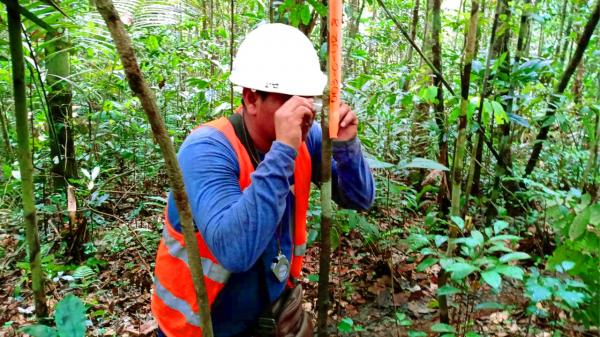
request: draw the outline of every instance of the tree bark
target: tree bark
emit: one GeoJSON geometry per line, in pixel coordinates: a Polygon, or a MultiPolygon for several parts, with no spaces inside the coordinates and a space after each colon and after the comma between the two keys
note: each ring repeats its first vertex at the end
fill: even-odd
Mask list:
{"type": "Polygon", "coordinates": [[[557,97],[563,94],[571,78],[582,58],[600,18],[600,0],[597,0],[592,13],[577,44],[575,52],[563,74],[560,79],[558,84],[555,89],[555,94],[550,102],[540,130],[536,138],[531,155],[527,163],[525,171],[525,176],[527,176],[532,172],[536,165],[543,146],[543,142],[547,139],[551,124],[549,121],[555,114],[558,103],[557,97]]]}
{"type": "Polygon", "coordinates": [[[461,76],[461,100],[459,117],[458,122],[458,134],[456,142],[454,160],[452,174],[452,188],[451,211],[451,215],[456,216],[460,216],[461,184],[462,180],[463,162],[465,155],[467,115],[466,116],[469,99],[469,95],[470,77],[472,65],[472,61],[474,57],[475,42],[479,10],[479,4],[477,0],[472,1],[471,15],[469,23],[469,27],[466,40],[466,51],[463,69],[461,76]]]}
{"type": "MultiPolygon", "coordinates": [[[[439,130],[438,141],[438,162],[448,167],[448,137],[446,123],[446,117],[444,111],[444,99],[442,79],[434,74],[432,74],[434,86],[437,87],[436,103],[434,104],[435,114],[435,120],[439,130]]],[[[432,26],[432,62],[434,67],[442,73],[442,67],[441,26],[441,8],[442,0],[434,0],[433,4],[432,15],[433,19],[432,26]]],[[[448,189],[449,174],[444,172],[437,198],[441,210],[446,214],[449,206],[449,187],[448,189]]]]}
{"type": "MultiPolygon", "coordinates": [[[[596,190],[597,192],[596,179],[596,175],[598,171],[597,165],[599,145],[600,139],[600,111],[596,111],[596,117],[595,121],[596,127],[593,143],[590,144],[590,156],[582,177],[579,187],[580,191],[586,191],[593,195],[596,190]],[[592,186],[588,186],[588,179],[591,179],[592,186]]],[[[600,76],[598,79],[598,89],[600,93],[600,76]]],[[[597,96],[600,98],[600,95],[597,96]]]]}
{"type": "Polygon", "coordinates": [[[558,58],[560,56],[562,43],[564,38],[565,38],[564,30],[565,20],[567,16],[567,6],[569,2],[570,1],[564,1],[563,4],[560,17],[559,39],[557,42],[556,50],[554,58],[558,58]]]}
{"type": "Polygon", "coordinates": [[[485,98],[489,95],[488,83],[491,65],[492,53],[496,35],[496,31],[499,24],[500,10],[501,2],[497,1],[488,47],[486,59],[486,64],[480,97],[480,99],[477,116],[478,127],[481,131],[477,134],[475,143],[474,152],[472,156],[469,174],[465,194],[465,199],[468,200],[471,194],[479,194],[480,190],[481,170],[481,166],[483,155],[484,132],[482,126],[482,115],[485,98]]]}
{"type": "MultiPolygon", "coordinates": [[[[420,1],[422,0],[414,0],[414,5],[412,14],[411,31],[410,35],[412,40],[414,41],[416,37],[417,28],[419,19],[419,13],[420,1]]],[[[411,61],[413,56],[413,48],[409,46],[408,47],[408,51],[407,56],[405,61],[408,65],[411,61]]],[[[403,90],[407,91],[408,89],[408,82],[409,84],[408,80],[405,85],[405,89],[403,90]]]]}
{"type": "Polygon", "coordinates": [[[146,83],[140,70],[133,48],[132,43],[111,0],[97,0],[96,4],[98,11],[102,16],[111,34],[117,49],[126,74],[129,85],[134,94],[139,99],[146,114],[156,141],[159,145],[163,154],[171,187],[179,214],[183,230],[185,246],[190,262],[190,268],[196,294],[199,311],[199,316],[202,323],[203,337],[212,337],[213,334],[207,295],[203,278],[203,273],[200,255],[199,253],[191,211],[181,172],[176,156],[174,148],[165,125],[159,113],[154,94],[146,83]]]}
{"type": "Polygon", "coordinates": [[[54,124],[49,128],[55,130],[55,132],[50,132],[50,151],[53,162],[52,172],[55,190],[61,189],[68,184],[68,180],[77,176],[77,165],[75,156],[74,139],[74,135],[72,129],[72,90],[70,84],[65,80],[70,74],[70,64],[68,48],[68,43],[63,33],[57,32],[48,32],[46,39],[46,63],[47,75],[46,80],[48,87],[48,109],[51,116],[49,123],[54,124]]]}
{"type": "Polygon", "coordinates": [[[10,144],[10,141],[8,129],[8,121],[6,117],[5,112],[0,105],[0,131],[2,134],[3,142],[5,149],[5,158],[7,163],[11,163],[14,159],[14,153],[10,144]]]}
{"type": "MultiPolygon", "coordinates": [[[[472,61],[474,57],[479,11],[479,4],[478,0],[472,0],[471,13],[468,29],[466,33],[466,42],[465,55],[463,69],[461,76],[461,99],[459,116],[458,121],[458,134],[456,142],[451,176],[452,180],[452,186],[451,191],[452,195],[451,202],[451,210],[450,214],[453,216],[460,216],[461,198],[461,188],[463,164],[466,150],[467,127],[467,110],[469,99],[470,75],[471,75],[472,61]]],[[[449,324],[449,317],[447,299],[447,295],[441,295],[437,297],[440,304],[440,322],[449,324]]],[[[447,274],[443,269],[438,277],[438,289],[444,286],[447,281],[447,274]]],[[[454,249],[454,245],[449,242],[447,250],[447,255],[452,257],[454,249]]],[[[453,236],[452,231],[449,230],[451,238],[453,236]]]]}
{"type": "Polygon", "coordinates": [[[24,58],[22,48],[21,23],[17,0],[12,0],[7,3],[7,13],[10,49],[13,77],[13,92],[14,96],[19,166],[21,177],[21,185],[25,233],[29,254],[29,265],[31,272],[32,289],[34,297],[36,315],[38,319],[47,317],[48,309],[45,296],[44,277],[41,264],[40,249],[40,244],[37,225],[35,201],[32,158],[29,143],[29,134],[27,117],[24,58]]]}
{"type": "MultiPolygon", "coordinates": [[[[323,97],[323,110],[321,116],[322,138],[321,191],[321,220],[319,270],[318,296],[317,303],[318,309],[317,332],[319,337],[324,337],[328,336],[327,322],[328,318],[329,300],[329,278],[331,246],[331,234],[330,230],[333,214],[331,188],[332,188],[331,175],[332,153],[332,142],[329,136],[329,116],[330,86],[327,85],[323,97]]],[[[321,18],[321,44],[327,42],[329,54],[331,53],[330,35],[332,15],[330,10],[329,18],[321,18]]],[[[329,69],[330,56],[327,59],[321,58],[321,67],[329,69]]],[[[335,36],[339,43],[337,47],[341,49],[342,43],[341,36],[335,36]]],[[[323,0],[323,3],[331,6],[331,2],[340,0],[323,0]]],[[[333,75],[329,73],[330,78],[333,75]]]]}

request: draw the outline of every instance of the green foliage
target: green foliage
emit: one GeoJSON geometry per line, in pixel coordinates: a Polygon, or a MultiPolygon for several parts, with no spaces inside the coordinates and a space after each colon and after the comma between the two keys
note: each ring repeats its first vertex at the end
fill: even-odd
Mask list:
{"type": "Polygon", "coordinates": [[[32,325],[21,328],[21,331],[35,337],[85,337],[86,323],[85,307],[81,300],[72,294],[69,294],[56,305],[54,320],[57,328],[50,327],[43,325],[32,325]]]}
{"type": "Polygon", "coordinates": [[[341,320],[338,324],[337,328],[340,333],[344,334],[348,334],[354,332],[358,332],[365,331],[363,327],[359,325],[355,325],[353,320],[351,318],[347,317],[341,320]]]}

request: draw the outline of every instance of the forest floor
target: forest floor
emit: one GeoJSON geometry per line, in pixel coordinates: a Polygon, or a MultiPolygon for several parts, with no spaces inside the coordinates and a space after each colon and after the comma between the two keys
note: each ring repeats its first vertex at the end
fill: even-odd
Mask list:
{"type": "MultiPolygon", "coordinates": [[[[121,220],[94,232],[95,254],[80,264],[90,268],[62,264],[51,253],[61,248],[53,245],[44,259],[45,269],[53,271],[47,285],[48,304],[52,307],[68,293],[76,293],[88,307],[88,336],[154,336],[156,325],[150,313],[150,300],[152,265],[160,231],[160,217],[157,212],[146,214],[137,210],[136,220],[126,221],[137,208],[138,198],[121,197],[117,203],[96,212],[107,212],[110,208],[114,214],[127,214],[121,220]]],[[[436,336],[429,328],[438,321],[437,302],[435,298],[438,271],[433,266],[420,273],[415,269],[422,258],[408,255],[407,248],[395,241],[365,245],[359,232],[353,231],[341,238],[340,243],[332,255],[330,284],[333,304],[330,314],[331,335],[370,336],[411,336],[408,331],[423,331],[428,334],[412,334],[412,336],[436,336]]],[[[473,284],[473,294],[469,297],[454,297],[455,308],[450,311],[453,322],[470,322],[470,330],[484,336],[522,336],[551,337],[551,322],[540,320],[530,321],[525,312],[527,302],[522,295],[523,290],[508,283],[501,296],[496,295],[484,285],[473,284]],[[502,309],[474,310],[476,303],[495,301],[507,305],[502,309]]],[[[7,254],[0,262],[0,323],[0,337],[19,336],[18,329],[34,322],[32,298],[23,262],[25,258],[24,248],[15,235],[0,232],[0,246],[7,254]]],[[[317,281],[319,252],[318,243],[308,250],[304,272],[305,308],[316,316],[317,281]]],[[[407,230],[412,226],[423,226],[423,220],[416,216],[400,223],[385,209],[377,209],[375,221],[383,232],[395,227],[407,230]]],[[[562,329],[562,336],[598,336],[597,332],[584,332],[582,328],[572,326],[562,329]]],[[[55,230],[56,242],[60,242],[61,231],[55,230]]]]}

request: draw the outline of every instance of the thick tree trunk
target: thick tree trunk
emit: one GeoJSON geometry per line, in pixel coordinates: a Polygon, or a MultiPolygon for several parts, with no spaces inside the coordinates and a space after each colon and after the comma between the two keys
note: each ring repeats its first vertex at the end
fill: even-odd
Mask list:
{"type": "Polygon", "coordinates": [[[155,138],[161,149],[165,161],[167,172],[182,226],[186,251],[188,255],[192,277],[196,294],[203,335],[205,337],[212,337],[213,334],[207,295],[203,278],[203,273],[191,211],[181,172],[176,156],[174,147],[163,120],[161,119],[154,94],[146,83],[140,69],[129,37],[111,0],[97,0],[96,4],[98,11],[102,16],[110,32],[120,56],[131,90],[139,99],[146,114],[155,138]]]}
{"type": "Polygon", "coordinates": [[[65,80],[70,74],[70,64],[68,48],[68,43],[63,33],[55,32],[48,32],[46,40],[46,68],[48,72],[46,79],[48,87],[48,109],[51,116],[49,123],[54,123],[50,128],[56,131],[50,133],[51,140],[50,143],[50,151],[53,162],[52,172],[55,189],[60,189],[68,184],[68,179],[73,178],[77,176],[77,168],[72,127],[72,90],[69,82],[65,80]]]}
{"type": "Polygon", "coordinates": [[[34,298],[36,317],[41,318],[47,317],[48,311],[45,295],[44,278],[41,262],[40,251],[40,245],[37,225],[34,189],[32,156],[29,144],[29,134],[27,118],[24,57],[22,49],[21,20],[17,0],[12,0],[7,2],[7,13],[11,59],[12,63],[13,81],[18,152],[18,158],[21,177],[23,212],[26,239],[29,252],[29,265],[31,272],[32,287],[34,298]]]}
{"type": "MultiPolygon", "coordinates": [[[[594,6],[593,11],[577,44],[576,50],[560,80],[555,90],[555,97],[563,94],[575,70],[579,64],[588,45],[592,35],[598,23],[600,16],[600,0],[597,0],[594,6]]],[[[544,142],[547,138],[552,123],[545,123],[555,115],[558,102],[556,98],[552,98],[543,121],[541,124],[542,126],[536,138],[531,155],[526,166],[525,173],[526,177],[532,172],[536,165],[544,142]]]]}

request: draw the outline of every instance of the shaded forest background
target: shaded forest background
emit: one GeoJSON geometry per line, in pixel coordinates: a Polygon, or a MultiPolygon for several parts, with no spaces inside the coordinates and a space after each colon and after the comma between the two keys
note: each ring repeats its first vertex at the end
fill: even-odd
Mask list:
{"type": "MultiPolygon", "coordinates": [[[[351,0],[344,2],[343,97],[360,116],[359,136],[378,182],[376,205],[368,212],[336,210],[332,233],[330,333],[369,336],[597,336],[600,322],[600,206],[598,202],[598,140],[600,136],[600,52],[597,26],[600,2],[541,0],[427,0],[399,1],[351,0]],[[411,46],[411,39],[423,55],[411,46]]],[[[25,62],[26,125],[17,123],[7,13],[0,13],[0,280],[0,336],[15,336],[35,322],[34,314],[79,317],[89,336],[150,336],[156,326],[148,312],[154,256],[160,235],[168,185],[162,157],[137,98],[133,98],[108,30],[91,1],[64,0],[60,1],[20,1],[22,22],[20,32],[25,62]],[[33,265],[23,223],[31,220],[21,193],[24,180],[17,156],[32,162],[35,219],[29,224],[39,229],[39,263],[45,286],[34,296],[33,265]],[[29,135],[30,156],[22,157],[22,134],[29,135]]],[[[120,0],[115,2],[134,44],[143,74],[155,93],[160,110],[176,147],[199,124],[227,114],[241,103],[228,82],[231,58],[245,34],[262,21],[292,23],[308,35],[323,59],[327,53],[322,19],[327,15],[327,3],[311,0],[217,2],[213,0],[120,0]]],[[[320,219],[319,192],[314,191],[310,213],[309,250],[305,274],[307,308],[316,313],[320,219]]]]}

